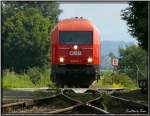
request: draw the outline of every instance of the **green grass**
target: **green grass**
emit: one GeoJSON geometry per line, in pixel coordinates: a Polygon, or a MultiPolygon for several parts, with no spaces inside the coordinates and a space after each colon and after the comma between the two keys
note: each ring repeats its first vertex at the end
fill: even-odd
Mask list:
{"type": "Polygon", "coordinates": [[[3,84],[2,82],[3,88],[17,88],[30,87],[34,87],[34,84],[29,80],[29,76],[28,76],[25,74],[20,75],[15,73],[16,72],[7,72],[2,76],[2,80],[3,84]]]}
{"type": "Polygon", "coordinates": [[[126,74],[116,73],[108,72],[110,73],[105,73],[102,75],[101,76],[99,80],[94,82],[91,87],[92,88],[121,88],[132,89],[136,89],[138,88],[136,82],[130,78],[126,74]]]}
{"type": "MultiPolygon", "coordinates": [[[[40,71],[38,75],[40,75],[38,79],[34,84],[32,80],[32,79],[36,78],[36,75],[30,75],[27,73],[18,74],[13,71],[11,71],[7,70],[3,72],[2,79],[2,87],[5,88],[31,88],[46,87],[50,86],[51,87],[55,87],[55,84],[51,82],[53,81],[50,80],[50,71],[48,68],[47,70],[41,71],[40,71]]],[[[33,71],[32,73],[34,73],[33,71]]]]}
{"type": "MultiPolygon", "coordinates": [[[[6,70],[3,72],[2,79],[2,87],[5,88],[31,88],[48,87],[57,88],[57,87],[50,79],[50,69],[47,68],[41,69],[35,67],[27,70],[26,73],[18,74],[13,71],[6,70]]],[[[121,88],[134,89],[138,88],[135,81],[130,79],[126,74],[121,74],[109,72],[106,71],[101,77],[98,81],[99,82],[95,81],[94,84],[92,84],[91,88],[121,88]]]]}

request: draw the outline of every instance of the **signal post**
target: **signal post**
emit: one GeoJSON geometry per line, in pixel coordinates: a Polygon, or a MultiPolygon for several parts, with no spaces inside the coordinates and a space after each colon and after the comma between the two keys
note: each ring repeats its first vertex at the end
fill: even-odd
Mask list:
{"type": "MultiPolygon", "coordinates": [[[[118,59],[116,58],[112,58],[112,63],[111,61],[113,68],[113,75],[115,70],[115,69],[118,65],[118,59]]],[[[112,85],[113,83],[113,76],[112,78],[112,85]]]]}

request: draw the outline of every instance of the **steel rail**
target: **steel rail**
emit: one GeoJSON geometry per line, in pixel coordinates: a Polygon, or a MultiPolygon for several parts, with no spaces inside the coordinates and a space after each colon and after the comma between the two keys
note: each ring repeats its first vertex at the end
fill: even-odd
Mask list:
{"type": "Polygon", "coordinates": [[[98,89],[96,90],[100,93],[104,93],[111,94],[115,92],[126,91],[128,89],[120,88],[109,88],[105,89],[98,89]]]}
{"type": "Polygon", "coordinates": [[[25,102],[18,102],[14,103],[4,104],[2,107],[2,112],[7,112],[17,107],[25,107],[25,102]]]}
{"type": "Polygon", "coordinates": [[[99,111],[104,114],[110,114],[110,113],[100,108],[94,106],[88,103],[86,105],[99,111]]]}
{"type": "Polygon", "coordinates": [[[78,103],[81,104],[82,102],[78,100],[74,99],[70,97],[64,93],[64,89],[63,91],[62,89],[61,94],[68,99],[78,103]]]}
{"type": "Polygon", "coordinates": [[[110,95],[109,96],[113,99],[119,101],[125,104],[126,107],[126,111],[129,111],[124,114],[128,114],[132,113],[133,115],[132,110],[134,112],[138,112],[138,114],[147,114],[148,112],[148,105],[140,103],[137,102],[132,100],[126,99],[123,98],[110,95]]]}
{"type": "Polygon", "coordinates": [[[101,100],[103,98],[100,96],[92,100],[87,101],[86,103],[88,103],[88,104],[95,101],[101,100]]]}
{"type": "Polygon", "coordinates": [[[120,97],[112,96],[114,95],[109,95],[111,98],[122,101],[123,102],[129,103],[130,106],[138,106],[146,108],[148,108],[148,105],[136,102],[132,100],[126,99],[120,97]]]}
{"type": "Polygon", "coordinates": [[[7,107],[20,105],[24,104],[26,102],[17,102],[13,103],[5,104],[1,107],[6,108],[7,107]]]}
{"type": "MultiPolygon", "coordinates": [[[[32,106],[38,104],[38,103],[46,101],[57,97],[62,96],[65,98],[66,98],[70,101],[75,102],[76,105],[75,106],[80,104],[82,103],[78,100],[73,99],[68,96],[67,96],[62,92],[64,91],[60,91],[60,93],[58,94],[46,97],[39,98],[26,101],[22,102],[18,102],[14,103],[6,104],[2,106],[2,110],[3,112],[7,112],[13,109],[17,106],[22,106],[20,107],[24,108],[28,106],[32,106]]],[[[63,112],[63,109],[65,110],[69,109],[69,107],[67,108],[64,108],[57,110],[60,112],[62,110],[63,112]]],[[[73,106],[70,107],[71,109],[71,107],[75,107],[73,106]]]]}
{"type": "Polygon", "coordinates": [[[70,111],[77,107],[83,105],[81,104],[78,104],[65,108],[60,109],[53,111],[47,113],[54,114],[63,113],[69,111],[70,111]]]}
{"type": "MultiPolygon", "coordinates": [[[[36,104],[44,102],[51,99],[56,98],[60,96],[64,96],[63,97],[68,99],[68,100],[73,102],[76,104],[69,107],[59,109],[52,111],[47,112],[50,114],[54,114],[63,113],[70,111],[73,111],[81,107],[81,106],[84,107],[88,107],[92,109],[97,112],[104,114],[109,114],[107,113],[111,114],[110,113],[98,107],[92,105],[91,103],[95,101],[96,103],[96,101],[100,101],[102,97],[103,96],[98,96],[97,98],[90,100],[85,103],[83,103],[79,100],[73,98],[68,95],[65,94],[65,89],[62,89],[58,92],[61,92],[54,95],[46,97],[39,98],[37,99],[33,99],[29,101],[26,101],[18,103],[18,107],[19,105],[21,106],[25,108],[25,107],[30,106],[36,105],[36,104]]],[[[6,112],[11,106],[13,110],[13,107],[17,106],[17,103],[13,103],[11,104],[6,104],[2,106],[2,111],[5,112],[6,112]]],[[[83,93],[90,93],[95,94],[100,93],[100,94],[102,93],[98,90],[91,89],[87,90],[85,90],[87,91],[83,93]]],[[[108,90],[104,89],[102,90],[105,91],[111,91],[111,89],[108,90]]],[[[52,91],[56,89],[47,89],[47,91],[52,90],[52,91]]],[[[74,91],[74,90],[71,89],[71,91],[75,92],[74,91]]],[[[112,92],[114,90],[113,88],[112,92]]],[[[113,98],[115,98],[114,96],[113,98]]]]}
{"type": "MultiPolygon", "coordinates": [[[[81,106],[89,107],[97,111],[102,114],[108,114],[110,113],[102,109],[91,105],[90,102],[96,101],[101,99],[101,96],[99,96],[96,98],[92,100],[87,101],[86,103],[82,103],[81,101],[74,99],[70,97],[64,93],[65,90],[64,89],[60,92],[62,92],[62,95],[69,99],[74,101],[77,102],[78,102],[78,104],[70,107],[61,109],[55,111],[49,112],[52,113],[62,113],[73,110],[76,108],[80,107],[81,106]]],[[[96,90],[90,90],[88,91],[89,90],[85,91],[85,93],[89,92],[94,93],[95,92],[96,93],[100,93],[96,90]]],[[[73,91],[72,89],[71,91],[73,91]]]]}
{"type": "Polygon", "coordinates": [[[6,104],[2,105],[2,112],[7,112],[11,110],[17,108],[15,107],[20,107],[25,108],[25,107],[34,105],[45,100],[51,99],[57,97],[61,95],[62,94],[55,94],[57,95],[53,95],[49,97],[44,97],[36,99],[28,100],[29,101],[18,102],[6,104]]]}

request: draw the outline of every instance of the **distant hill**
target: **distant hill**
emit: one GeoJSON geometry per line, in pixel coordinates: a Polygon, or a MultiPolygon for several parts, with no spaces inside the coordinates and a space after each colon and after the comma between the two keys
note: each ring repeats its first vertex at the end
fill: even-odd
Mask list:
{"type": "Polygon", "coordinates": [[[119,48],[126,48],[126,46],[134,45],[136,44],[131,42],[117,41],[102,41],[101,44],[101,67],[102,71],[104,69],[112,69],[111,62],[111,60],[109,56],[108,57],[109,53],[113,52],[112,53],[117,57],[119,57],[119,48]]]}

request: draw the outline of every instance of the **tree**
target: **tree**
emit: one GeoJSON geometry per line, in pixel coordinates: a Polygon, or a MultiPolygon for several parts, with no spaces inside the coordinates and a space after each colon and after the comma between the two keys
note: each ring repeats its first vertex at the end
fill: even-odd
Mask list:
{"type": "Polygon", "coordinates": [[[138,41],[140,46],[146,50],[148,50],[148,2],[146,2],[140,1],[142,2],[136,1],[131,1],[133,2],[129,2],[129,7],[123,10],[122,9],[122,13],[121,15],[123,20],[127,21],[127,24],[129,28],[128,29],[129,33],[134,37],[136,37],[138,41]]]}
{"type": "Polygon", "coordinates": [[[116,57],[111,51],[108,56],[112,59],[116,57]]]}
{"type": "Polygon", "coordinates": [[[59,9],[59,4],[55,3],[57,2],[47,1],[48,2],[44,1],[46,2],[34,1],[21,1],[23,2],[15,1],[3,1],[2,4],[3,8],[2,6],[2,13],[3,19],[5,19],[12,16],[17,12],[20,11],[24,11],[26,9],[31,8],[35,8],[40,10],[43,16],[50,18],[48,19],[54,22],[55,24],[58,20],[58,15],[63,11],[59,9]]]}
{"type": "Polygon", "coordinates": [[[49,32],[58,21],[58,15],[63,11],[59,9],[59,4],[55,2],[49,1],[39,2],[41,1],[20,1],[22,2],[16,1],[3,1],[2,4],[2,26],[3,24],[3,23],[6,19],[12,17],[10,16],[14,16],[18,11],[25,11],[26,9],[33,8],[38,9],[41,13],[42,16],[47,17],[50,21],[52,26],[48,27],[50,28],[49,30],[49,32]]]}
{"type": "Polygon", "coordinates": [[[119,64],[119,68],[118,66],[119,71],[127,74],[133,79],[136,79],[137,70],[137,66],[139,67],[140,71],[139,73],[141,74],[140,77],[141,78],[147,77],[147,73],[148,69],[147,71],[148,66],[147,65],[148,61],[147,56],[147,52],[139,47],[134,45],[130,46],[129,46],[125,49],[121,48],[119,49],[120,55],[119,64]]]}
{"type": "Polygon", "coordinates": [[[20,11],[16,13],[17,14],[13,16],[6,20],[2,28],[2,43],[3,50],[2,55],[3,61],[2,65],[4,69],[7,68],[12,68],[16,71],[18,71],[26,69],[29,67],[37,66],[41,66],[49,61],[49,35],[48,30],[49,32],[49,27],[51,24],[49,21],[49,19],[42,16],[40,14],[38,10],[33,8],[29,8],[26,12],[20,11]],[[32,11],[32,15],[31,13],[32,11]]]}
{"type": "Polygon", "coordinates": [[[12,1],[14,2],[6,1],[8,2],[3,1],[2,4],[2,62],[2,69],[7,69],[5,68],[13,69],[17,72],[23,71],[29,68],[30,67],[40,67],[46,64],[49,64],[50,54],[50,38],[49,40],[51,30],[58,20],[58,16],[61,12],[60,8],[59,10],[59,5],[54,2],[41,2],[35,1],[29,2],[23,1],[25,2],[20,2],[12,1]]]}
{"type": "Polygon", "coordinates": [[[49,64],[50,54],[50,42],[49,38],[51,30],[58,20],[58,16],[61,12],[60,8],[59,10],[59,5],[54,2],[42,2],[36,1],[26,2],[28,1],[20,2],[14,1],[10,2],[6,1],[7,2],[3,1],[2,4],[2,69],[7,69],[5,68],[13,69],[17,72],[23,71],[30,67],[40,67],[46,64],[49,64]]]}

